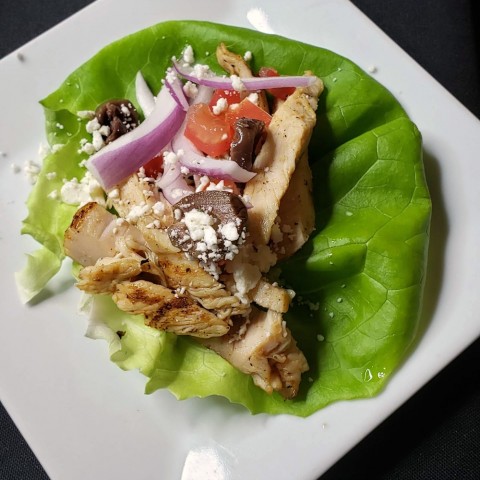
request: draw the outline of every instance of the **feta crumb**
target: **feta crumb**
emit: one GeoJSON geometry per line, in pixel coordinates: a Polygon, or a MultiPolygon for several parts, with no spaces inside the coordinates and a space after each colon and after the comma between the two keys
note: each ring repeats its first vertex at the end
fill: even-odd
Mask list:
{"type": "Polygon", "coordinates": [[[157,202],[153,205],[152,210],[155,215],[161,215],[164,213],[165,207],[163,203],[161,202],[157,202]]]}
{"type": "Polygon", "coordinates": [[[141,205],[136,205],[132,207],[132,208],[128,213],[125,218],[129,223],[133,224],[137,223],[140,218],[149,212],[151,208],[149,205],[145,204],[139,204],[141,205]]]}
{"type": "Polygon", "coordinates": [[[94,130],[93,135],[92,144],[95,149],[97,152],[102,149],[105,146],[105,142],[99,130],[94,130]]]}
{"type": "Polygon", "coordinates": [[[188,81],[183,85],[183,90],[185,94],[188,98],[194,99],[197,95],[198,93],[198,89],[197,85],[190,81],[188,81]]]}
{"type": "Polygon", "coordinates": [[[236,224],[233,222],[227,222],[229,223],[225,224],[220,227],[220,231],[222,235],[225,239],[230,241],[233,242],[238,240],[239,238],[239,232],[238,232],[236,224]]]}
{"type": "Polygon", "coordinates": [[[201,79],[208,77],[210,74],[210,69],[208,65],[196,64],[195,64],[193,68],[193,72],[192,73],[196,78],[201,79]]]}
{"type": "Polygon", "coordinates": [[[97,118],[93,118],[93,119],[86,123],[86,131],[91,134],[93,134],[93,132],[98,130],[101,128],[101,124],[98,122],[97,118]]]}
{"type": "Polygon", "coordinates": [[[377,67],[374,65],[369,65],[367,69],[369,73],[373,73],[372,74],[377,72],[377,67]]]}
{"type": "Polygon", "coordinates": [[[194,54],[193,49],[191,46],[192,45],[187,45],[184,50],[183,53],[183,61],[187,63],[188,64],[193,64],[195,60],[194,58],[194,54]]]}
{"type": "Polygon", "coordinates": [[[226,99],[224,98],[219,98],[217,101],[216,105],[213,106],[212,111],[215,115],[220,115],[220,114],[228,109],[228,103],[226,99]]]}
{"type": "Polygon", "coordinates": [[[58,199],[59,193],[58,195],[58,190],[54,190],[48,194],[47,197],[53,199],[58,199]]]}
{"type": "Polygon", "coordinates": [[[64,147],[64,144],[55,144],[53,145],[52,145],[51,149],[52,153],[55,153],[59,151],[60,149],[64,147]]]}
{"type": "Polygon", "coordinates": [[[45,173],[47,174],[45,175],[48,180],[52,180],[56,178],[57,177],[57,173],[55,172],[47,172],[49,173],[45,173]]]}
{"type": "Polygon", "coordinates": [[[88,110],[84,110],[82,111],[78,111],[77,113],[77,117],[81,118],[79,119],[83,119],[92,120],[95,116],[95,111],[88,110]]]}
{"type": "Polygon", "coordinates": [[[245,61],[249,62],[252,58],[252,52],[250,51],[246,51],[243,57],[245,61]]]}
{"type": "Polygon", "coordinates": [[[253,92],[249,94],[247,98],[249,101],[256,105],[258,105],[259,97],[258,93],[254,92],[253,92]]]}
{"type": "Polygon", "coordinates": [[[61,188],[60,192],[61,200],[66,204],[82,206],[91,201],[95,201],[101,205],[105,205],[103,189],[91,173],[87,171],[79,183],[77,177],[70,180],[64,180],[64,183],[61,188]]]}
{"type": "Polygon", "coordinates": [[[51,153],[51,150],[47,143],[46,145],[44,142],[40,143],[38,150],[38,155],[40,159],[41,160],[42,160],[48,155],[51,153]]]}
{"type": "Polygon", "coordinates": [[[40,165],[33,161],[29,160],[24,163],[23,171],[25,175],[28,180],[32,185],[35,184],[38,179],[38,176],[40,172],[40,165]]]}
{"type": "Polygon", "coordinates": [[[240,92],[245,91],[246,89],[245,85],[244,85],[239,76],[235,75],[231,75],[230,77],[232,84],[233,89],[240,92]]]}

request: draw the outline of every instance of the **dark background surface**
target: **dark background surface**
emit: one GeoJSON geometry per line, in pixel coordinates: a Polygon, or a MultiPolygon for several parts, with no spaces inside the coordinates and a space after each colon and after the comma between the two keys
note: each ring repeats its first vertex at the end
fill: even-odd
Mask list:
{"type": "MultiPolygon", "coordinates": [[[[321,480],[360,479],[398,480],[403,479],[448,480],[480,480],[480,339],[325,474],[321,480]]],[[[353,0],[355,4],[474,114],[480,118],[480,38],[474,30],[480,31],[480,6],[478,0],[353,0]]],[[[87,0],[70,0],[63,2],[52,0],[0,0],[0,58],[77,11],[91,2],[87,0]]],[[[0,480],[49,480],[5,411],[0,404],[0,480]]]]}

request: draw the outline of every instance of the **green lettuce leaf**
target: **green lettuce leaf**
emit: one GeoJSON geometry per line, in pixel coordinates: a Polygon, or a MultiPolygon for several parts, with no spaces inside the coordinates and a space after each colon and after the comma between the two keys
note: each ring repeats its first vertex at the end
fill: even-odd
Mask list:
{"type": "Polygon", "coordinates": [[[48,138],[51,144],[62,143],[63,147],[47,158],[39,180],[28,201],[29,213],[22,231],[31,235],[44,246],[41,262],[29,262],[29,273],[50,261],[48,270],[30,290],[37,291],[57,269],[63,257],[63,233],[76,209],[46,196],[56,186],[45,174],[57,171],[56,182],[84,175],[79,162],[84,158],[78,151],[85,125],[77,119],[77,111],[95,109],[98,104],[110,98],[128,98],[135,103],[135,75],[140,69],[152,90],[158,91],[172,55],[179,55],[187,43],[193,46],[197,62],[206,64],[221,74],[214,53],[220,40],[237,53],[253,52],[252,68],[257,71],[262,65],[272,66],[283,74],[302,74],[308,69],[323,79],[326,88],[319,102],[318,121],[308,151],[313,171],[316,214],[316,230],[304,248],[280,267],[283,280],[297,292],[297,299],[285,319],[309,361],[310,371],[305,374],[298,398],[286,401],[277,394],[268,395],[254,385],[250,377],[239,372],[217,355],[199,345],[192,339],[156,331],[145,326],[141,317],[132,317],[118,311],[109,299],[102,298],[101,316],[113,332],[122,332],[120,343],[110,341],[112,360],[124,369],[138,369],[148,377],[146,393],[167,387],[178,399],[218,395],[245,406],[253,413],[285,413],[306,416],[333,401],[371,396],[379,392],[406,355],[415,337],[424,282],[431,206],[423,171],[421,136],[400,105],[386,89],[350,61],[330,51],[272,35],[267,35],[239,28],[203,22],[181,21],[162,23],[124,38],[108,46],[70,75],[58,89],[42,101],[46,113],[48,138]]]}

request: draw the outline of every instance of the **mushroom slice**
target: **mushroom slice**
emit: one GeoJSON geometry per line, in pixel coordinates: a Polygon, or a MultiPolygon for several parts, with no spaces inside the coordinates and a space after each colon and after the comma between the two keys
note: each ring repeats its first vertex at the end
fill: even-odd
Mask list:
{"type": "Polygon", "coordinates": [[[118,284],[112,298],[121,310],[134,314],[144,314],[147,326],[179,335],[188,335],[202,338],[206,338],[225,335],[228,331],[230,326],[227,320],[221,318],[201,307],[192,298],[175,294],[169,289],[161,285],[157,285],[144,280],[132,281],[118,284]]]}

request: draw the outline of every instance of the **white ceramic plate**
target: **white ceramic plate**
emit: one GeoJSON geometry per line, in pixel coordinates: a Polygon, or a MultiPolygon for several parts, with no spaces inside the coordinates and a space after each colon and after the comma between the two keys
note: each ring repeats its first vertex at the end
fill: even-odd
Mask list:
{"type": "Polygon", "coordinates": [[[0,398],[52,479],[121,478],[154,479],[312,479],[319,476],[474,340],[480,333],[477,311],[480,303],[476,287],[479,283],[479,225],[476,219],[479,197],[480,163],[475,160],[480,150],[480,123],[347,0],[285,1],[198,0],[194,3],[164,2],[153,0],[100,0],[32,42],[0,61],[0,91],[3,123],[0,132],[0,244],[3,254],[0,296],[2,300],[2,333],[0,337],[0,398]],[[74,312],[79,296],[66,268],[56,277],[37,305],[23,307],[17,297],[12,274],[24,264],[23,254],[36,248],[32,241],[17,234],[26,212],[24,203],[30,187],[21,174],[13,174],[11,163],[21,166],[24,161],[37,158],[37,148],[43,137],[43,115],[37,101],[56,88],[69,72],[113,40],[154,23],[172,19],[203,19],[252,28],[246,12],[258,7],[268,15],[269,25],[276,33],[337,51],[366,69],[376,67],[375,76],[397,96],[423,133],[427,176],[434,203],[429,275],[427,282],[422,335],[417,346],[381,395],[373,399],[335,403],[306,419],[284,416],[250,415],[243,409],[214,399],[177,401],[165,390],[150,396],[143,395],[144,378],[137,372],[124,373],[108,360],[106,344],[84,339],[85,320],[74,312]],[[115,22],[103,21],[115,11],[115,22]]]}

